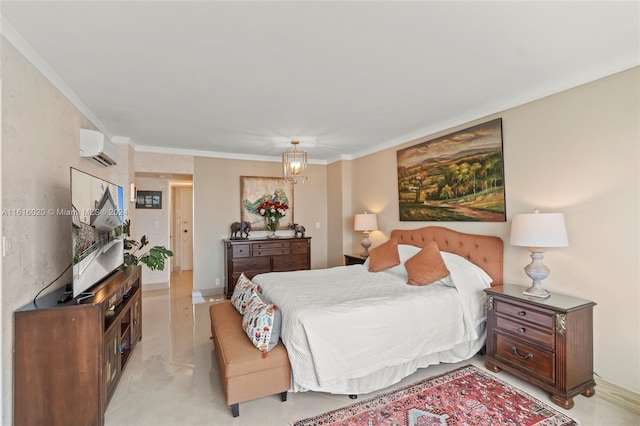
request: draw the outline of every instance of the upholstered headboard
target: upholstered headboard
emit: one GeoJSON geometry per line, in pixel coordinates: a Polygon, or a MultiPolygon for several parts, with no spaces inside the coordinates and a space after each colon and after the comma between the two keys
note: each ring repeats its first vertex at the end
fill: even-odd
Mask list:
{"type": "Polygon", "coordinates": [[[436,242],[440,250],[456,254],[465,258],[482,268],[493,280],[492,286],[498,286],[503,284],[503,260],[504,252],[502,239],[500,237],[462,233],[443,227],[431,226],[413,230],[393,230],[390,237],[397,239],[398,244],[407,244],[422,247],[432,241],[436,242]]]}

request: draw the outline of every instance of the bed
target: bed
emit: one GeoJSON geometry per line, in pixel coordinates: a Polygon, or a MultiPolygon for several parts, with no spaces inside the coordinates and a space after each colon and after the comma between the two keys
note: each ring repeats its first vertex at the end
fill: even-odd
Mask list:
{"type": "Polygon", "coordinates": [[[342,266],[319,270],[268,273],[255,276],[252,280],[260,286],[263,299],[278,306],[282,317],[280,336],[288,352],[292,370],[292,392],[318,391],[336,394],[362,394],[388,387],[421,368],[434,364],[459,362],[475,355],[485,343],[485,325],[484,288],[503,284],[503,241],[497,237],[462,233],[441,227],[428,227],[415,230],[394,230],[389,237],[397,241],[401,264],[381,272],[369,272],[368,260],[364,265],[342,266]],[[447,279],[432,285],[408,286],[404,263],[432,241],[436,243],[451,274],[447,279]]]}

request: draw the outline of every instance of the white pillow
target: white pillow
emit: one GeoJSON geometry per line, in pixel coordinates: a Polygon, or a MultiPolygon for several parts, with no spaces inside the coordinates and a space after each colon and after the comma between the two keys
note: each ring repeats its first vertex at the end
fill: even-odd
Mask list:
{"type": "MultiPolygon", "coordinates": [[[[411,245],[398,244],[398,252],[400,259],[400,264],[386,270],[382,272],[390,273],[402,279],[406,282],[408,281],[408,273],[404,264],[405,262],[419,252],[422,248],[411,245]]],[[[367,258],[364,263],[364,265],[368,271],[369,262],[369,258],[367,258]]]]}
{"type": "Polygon", "coordinates": [[[492,278],[481,268],[463,257],[452,253],[441,251],[441,254],[445,263],[451,274],[452,284],[458,288],[463,287],[478,289],[488,288],[492,282],[492,278]]]}
{"type": "MultiPolygon", "coordinates": [[[[491,278],[483,269],[461,256],[444,251],[440,251],[447,268],[451,272],[450,276],[440,282],[453,287],[457,285],[474,289],[481,289],[488,288],[492,282],[491,278]]],[[[398,250],[401,263],[398,265],[383,271],[394,275],[406,282],[408,281],[408,273],[404,264],[409,259],[419,252],[422,248],[411,245],[398,244],[398,250]]],[[[364,264],[368,269],[368,258],[364,264]]]]}

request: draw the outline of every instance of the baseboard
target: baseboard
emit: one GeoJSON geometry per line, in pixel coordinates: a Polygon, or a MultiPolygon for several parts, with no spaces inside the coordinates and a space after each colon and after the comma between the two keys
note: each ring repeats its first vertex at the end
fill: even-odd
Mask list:
{"type": "Polygon", "coordinates": [[[154,283],[142,284],[142,291],[149,291],[166,289],[170,288],[170,283],[168,282],[162,282],[160,283],[154,283]]]}
{"type": "Polygon", "coordinates": [[[640,415],[640,394],[606,381],[597,377],[595,378],[596,386],[596,396],[597,396],[634,413],[640,415]]]}
{"type": "Polygon", "coordinates": [[[214,288],[199,290],[192,290],[192,303],[194,304],[207,302],[212,300],[210,299],[220,299],[224,297],[224,289],[220,287],[221,288],[214,288]]]}

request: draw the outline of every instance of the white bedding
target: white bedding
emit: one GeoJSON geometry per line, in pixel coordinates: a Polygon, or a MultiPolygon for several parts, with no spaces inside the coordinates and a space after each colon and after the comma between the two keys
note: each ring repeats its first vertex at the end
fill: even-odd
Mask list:
{"type": "Polygon", "coordinates": [[[437,284],[426,286],[410,286],[397,274],[381,272],[371,274],[364,265],[345,266],[318,270],[260,274],[252,280],[261,286],[264,298],[277,305],[282,311],[281,337],[289,355],[293,374],[292,391],[314,390],[335,393],[366,393],[394,383],[418,368],[441,361],[455,362],[473,355],[481,345],[484,316],[482,289],[489,285],[487,280],[473,278],[478,273],[456,266],[454,260],[444,259],[458,288],[437,284]]]}

